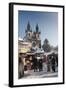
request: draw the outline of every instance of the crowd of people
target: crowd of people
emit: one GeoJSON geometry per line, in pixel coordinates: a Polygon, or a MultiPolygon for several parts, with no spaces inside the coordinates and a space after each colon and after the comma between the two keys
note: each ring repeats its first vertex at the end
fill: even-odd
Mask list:
{"type": "Polygon", "coordinates": [[[56,69],[56,66],[58,69],[58,55],[52,54],[51,55],[47,55],[47,56],[43,58],[41,57],[37,58],[37,56],[33,56],[32,58],[33,59],[29,61],[29,57],[28,60],[24,60],[27,62],[25,67],[24,64],[24,63],[22,58],[20,56],[19,59],[19,68],[18,66],[19,72],[19,78],[23,77],[24,75],[24,71],[28,70],[26,71],[30,70],[34,70],[34,72],[40,72],[45,70],[47,72],[52,72],[50,71],[54,72],[58,71],[56,69]],[[32,66],[31,64],[32,62],[32,66]],[[45,67],[46,65],[46,69],[45,67]]]}
{"type": "Polygon", "coordinates": [[[33,64],[34,72],[38,71],[38,68],[40,72],[41,71],[43,70],[43,63],[42,59],[37,59],[35,56],[33,59],[33,64]]]}
{"type": "Polygon", "coordinates": [[[40,59],[35,58],[37,57],[33,57],[33,66],[34,72],[38,71],[40,71],[38,72],[43,71],[43,66],[44,68],[43,63],[46,63],[47,67],[47,72],[50,71],[51,71],[51,68],[54,73],[56,71],[56,67],[58,67],[58,57],[53,55],[50,56],[47,56],[47,58],[44,62],[44,59],[40,58],[40,59]]]}

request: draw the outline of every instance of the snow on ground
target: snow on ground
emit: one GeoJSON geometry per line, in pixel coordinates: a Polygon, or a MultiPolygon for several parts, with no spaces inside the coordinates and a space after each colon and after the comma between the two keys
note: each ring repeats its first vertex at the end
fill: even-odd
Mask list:
{"type": "Polygon", "coordinates": [[[44,62],[43,67],[43,71],[38,72],[40,71],[38,70],[37,72],[33,72],[35,71],[33,70],[24,71],[24,77],[22,78],[39,78],[52,77],[57,77],[58,75],[58,69],[57,71],[58,68],[56,66],[56,72],[53,72],[52,70],[49,72],[47,72],[47,66],[44,62]]]}
{"type": "Polygon", "coordinates": [[[57,77],[58,76],[58,72],[43,72],[45,71],[38,72],[40,71],[35,72],[32,70],[25,72],[25,74],[23,78],[39,78],[52,77],[57,77]]]}

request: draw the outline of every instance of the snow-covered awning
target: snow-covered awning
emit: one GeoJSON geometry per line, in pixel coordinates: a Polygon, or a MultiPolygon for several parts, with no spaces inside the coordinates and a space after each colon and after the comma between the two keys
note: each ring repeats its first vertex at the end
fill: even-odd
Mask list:
{"type": "Polygon", "coordinates": [[[20,36],[18,39],[19,41],[23,41],[23,40],[20,36]]]}
{"type": "Polygon", "coordinates": [[[57,54],[59,53],[55,51],[50,51],[52,52],[48,52],[46,53],[45,51],[44,55],[48,55],[57,54]]]}
{"type": "Polygon", "coordinates": [[[44,50],[43,50],[39,48],[38,48],[35,53],[44,53],[44,50]]]}

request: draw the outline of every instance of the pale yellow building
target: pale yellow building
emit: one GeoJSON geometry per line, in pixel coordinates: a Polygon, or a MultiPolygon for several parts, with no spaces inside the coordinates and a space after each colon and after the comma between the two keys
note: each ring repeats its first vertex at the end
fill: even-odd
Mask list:
{"type": "Polygon", "coordinates": [[[21,53],[27,53],[29,50],[30,52],[30,50],[32,46],[33,45],[29,42],[24,41],[23,39],[19,38],[18,43],[18,52],[21,53]]]}

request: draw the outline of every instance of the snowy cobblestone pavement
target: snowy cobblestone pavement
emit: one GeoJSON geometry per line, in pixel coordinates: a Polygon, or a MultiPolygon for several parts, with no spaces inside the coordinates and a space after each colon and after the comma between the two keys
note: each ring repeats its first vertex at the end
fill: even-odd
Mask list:
{"type": "Polygon", "coordinates": [[[53,72],[50,66],[50,72],[47,72],[47,64],[43,63],[43,71],[38,72],[40,71],[38,70],[37,72],[33,72],[35,71],[33,70],[24,71],[24,77],[21,77],[25,79],[26,78],[45,78],[48,77],[46,78],[51,77],[57,77],[58,75],[58,68],[56,66],[56,72],[53,72]]]}
{"type": "Polygon", "coordinates": [[[26,71],[24,77],[22,78],[40,78],[53,77],[57,77],[58,76],[58,72],[43,72],[45,71],[38,72],[40,71],[34,72],[34,70],[29,70],[31,71],[26,71]]]}

